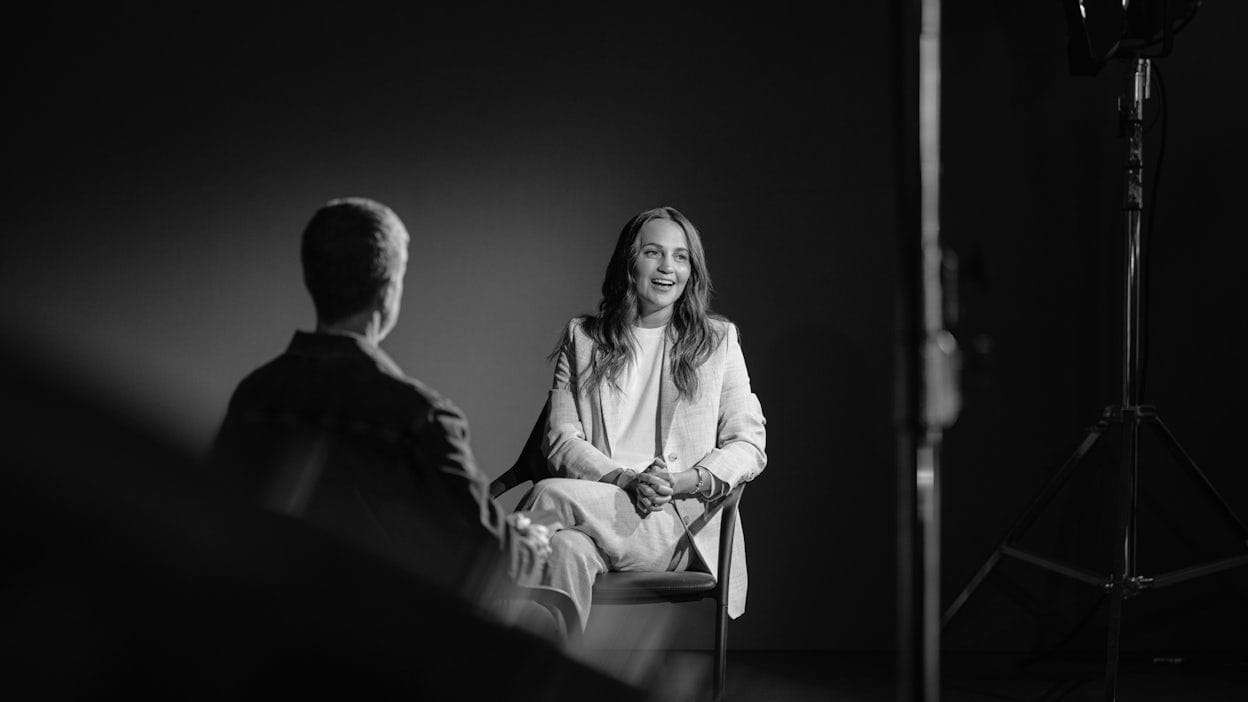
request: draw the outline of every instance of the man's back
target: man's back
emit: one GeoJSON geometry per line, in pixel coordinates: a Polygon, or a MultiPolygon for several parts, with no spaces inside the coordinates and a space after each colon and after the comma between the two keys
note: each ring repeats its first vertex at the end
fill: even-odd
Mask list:
{"type": "Polygon", "coordinates": [[[299,518],[339,538],[395,561],[449,587],[458,589],[484,565],[492,567],[498,555],[503,517],[488,496],[488,483],[475,464],[468,444],[466,420],[455,406],[435,392],[406,377],[382,351],[363,338],[347,333],[297,333],[285,353],[248,376],[236,390],[216,445],[216,462],[246,497],[280,513],[299,518]]]}

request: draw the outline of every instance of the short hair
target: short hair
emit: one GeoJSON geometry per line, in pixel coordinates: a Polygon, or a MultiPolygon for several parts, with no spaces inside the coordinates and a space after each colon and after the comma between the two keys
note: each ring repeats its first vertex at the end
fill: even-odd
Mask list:
{"type": "Polygon", "coordinates": [[[303,231],[301,254],[305,284],[313,300],[318,318],[322,322],[333,323],[367,309],[390,281],[402,275],[405,266],[408,235],[402,222],[390,208],[371,199],[352,197],[331,200],[317,210],[303,231]]]}

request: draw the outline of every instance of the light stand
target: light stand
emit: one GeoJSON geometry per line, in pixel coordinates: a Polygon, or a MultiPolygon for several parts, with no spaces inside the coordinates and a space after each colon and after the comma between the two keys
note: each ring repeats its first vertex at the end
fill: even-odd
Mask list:
{"type": "Polygon", "coordinates": [[[1087,431],[1081,444],[1042,488],[984,564],[946,610],[941,625],[947,625],[1003,557],[1010,557],[1096,587],[1110,597],[1105,678],[1107,700],[1115,701],[1124,601],[1152,590],[1248,564],[1247,553],[1151,576],[1142,575],[1137,568],[1137,536],[1139,444],[1141,430],[1151,429],[1204,490],[1211,495],[1232,528],[1237,531],[1248,549],[1248,529],[1165,425],[1153,406],[1139,403],[1141,370],[1140,333],[1144,312],[1141,302],[1143,251],[1141,247],[1141,223],[1143,211],[1143,112],[1149,89],[1151,61],[1136,54],[1128,57],[1131,69],[1119,107],[1128,140],[1125,170],[1124,220],[1125,224],[1122,373],[1121,404],[1106,407],[1100,419],[1087,431]],[[1115,554],[1111,573],[1103,575],[1026,551],[1017,543],[1066,483],[1087,454],[1111,426],[1121,428],[1122,453],[1116,484],[1115,554]]]}
{"type": "Polygon", "coordinates": [[[946,278],[951,271],[941,244],[940,216],[941,150],[941,0],[895,0],[893,6],[897,22],[898,120],[898,154],[901,224],[899,231],[902,288],[898,297],[896,371],[898,579],[898,700],[905,702],[938,702],[940,694],[940,467],[944,432],[953,425],[960,410],[959,357],[955,339],[945,327],[953,305],[945,290],[953,287],[946,278]]]}

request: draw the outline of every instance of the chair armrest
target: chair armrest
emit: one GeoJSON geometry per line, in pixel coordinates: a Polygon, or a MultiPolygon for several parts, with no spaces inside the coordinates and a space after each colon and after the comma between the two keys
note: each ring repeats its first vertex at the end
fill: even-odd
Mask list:
{"type": "Polygon", "coordinates": [[[515,464],[512,467],[490,482],[489,489],[491,499],[496,499],[513,488],[525,482],[528,482],[528,478],[520,476],[521,471],[515,464]]]}

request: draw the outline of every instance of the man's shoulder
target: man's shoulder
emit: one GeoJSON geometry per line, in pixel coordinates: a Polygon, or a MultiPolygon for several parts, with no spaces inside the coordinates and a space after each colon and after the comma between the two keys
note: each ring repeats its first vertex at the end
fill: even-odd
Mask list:
{"type": "Polygon", "coordinates": [[[423,381],[405,373],[392,363],[377,361],[371,370],[368,381],[359,384],[358,389],[362,395],[367,395],[385,412],[393,413],[419,425],[438,416],[464,420],[463,412],[446,396],[423,381]]]}
{"type": "Polygon", "coordinates": [[[273,393],[273,388],[281,383],[283,379],[289,375],[289,361],[287,353],[283,353],[249,372],[237,385],[231,397],[230,404],[232,408],[240,404],[259,401],[263,401],[264,397],[273,393]]]}
{"type": "Polygon", "coordinates": [[[237,386],[230,401],[230,413],[283,408],[301,414],[326,412],[343,413],[356,420],[381,422],[387,424],[421,424],[437,412],[462,417],[460,409],[445,396],[425,383],[404,373],[392,364],[365,355],[314,359],[287,351],[250,372],[237,386]]]}
{"type": "Polygon", "coordinates": [[[396,376],[390,375],[390,381],[393,385],[394,391],[412,405],[432,411],[444,412],[462,417],[463,413],[450,399],[435,389],[423,382],[405,374],[396,376]]]}

